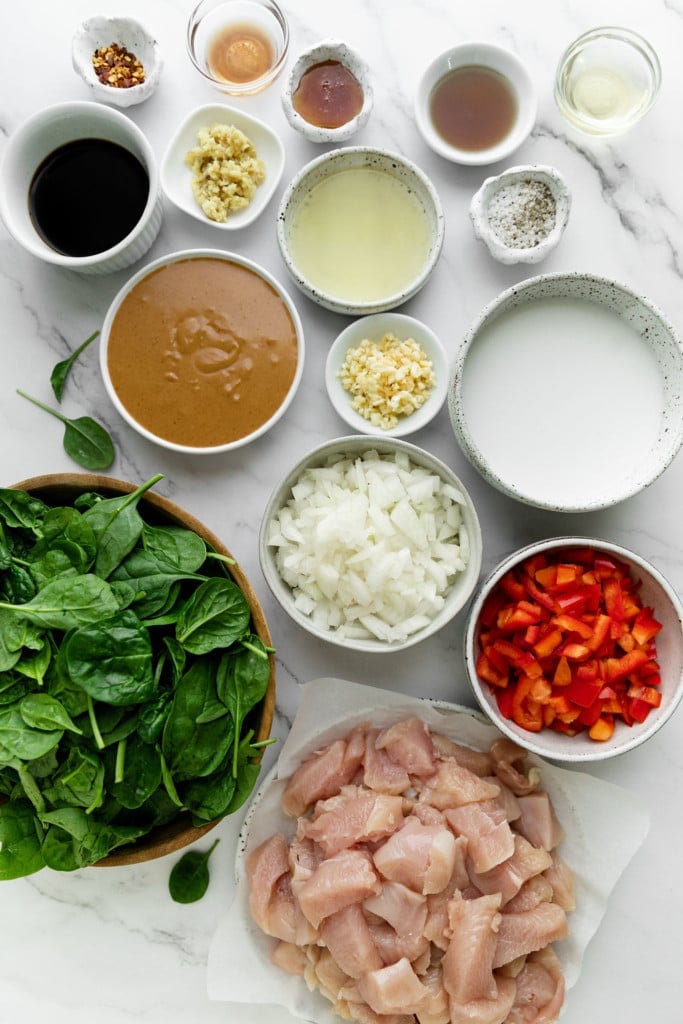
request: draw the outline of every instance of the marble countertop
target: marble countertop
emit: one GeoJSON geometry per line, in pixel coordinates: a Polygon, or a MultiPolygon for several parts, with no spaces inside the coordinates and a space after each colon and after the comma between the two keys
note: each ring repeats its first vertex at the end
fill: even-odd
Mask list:
{"type": "MultiPolygon", "coordinates": [[[[325,37],[341,37],[363,54],[372,68],[375,90],[374,113],[354,141],[403,152],[421,166],[437,187],[446,213],[446,242],[429,285],[403,309],[430,324],[453,356],[469,324],[501,290],[539,271],[590,271],[613,278],[648,296],[683,331],[683,196],[680,185],[683,6],[679,0],[585,0],[452,3],[447,0],[346,0],[343,8],[310,0],[286,0],[292,33],[290,64],[299,50],[325,37]],[[492,168],[458,168],[430,152],[419,136],[411,110],[419,72],[449,43],[478,38],[510,47],[526,62],[539,89],[536,129],[510,161],[492,168]],[[607,144],[570,132],[554,106],[551,83],[559,54],[577,34],[597,24],[624,24],[647,35],[663,61],[663,88],[655,108],[630,134],[607,144]],[[466,210],[485,176],[520,162],[551,163],[561,170],[573,193],[573,210],[562,244],[537,268],[500,266],[474,236],[466,210]]],[[[142,439],[123,422],[105,396],[94,347],[77,362],[63,406],[69,415],[95,414],[111,429],[118,455],[110,474],[135,482],[162,471],[160,491],[202,519],[232,550],[258,590],[277,646],[277,735],[284,737],[297,707],[301,682],[330,675],[396,690],[472,704],[461,661],[462,620],[402,655],[367,658],[314,640],[294,626],[274,603],[259,571],[257,529],[269,492],[288,466],[316,444],[348,432],[327,401],[323,373],[326,352],[347,320],[313,305],[289,284],[275,241],[274,214],[281,191],[299,167],[322,151],[293,132],[283,116],[277,84],[259,96],[235,101],[276,128],[286,145],[286,168],[275,198],[255,226],[227,238],[166,204],[162,230],[147,259],[185,247],[228,246],[262,264],[289,288],[305,324],[307,354],[299,396],[275,429],[245,448],[220,456],[190,458],[163,450],[142,439]]],[[[229,1006],[208,1001],[205,986],[207,952],[218,920],[230,898],[235,841],[240,821],[219,824],[209,892],[199,904],[179,907],[167,894],[171,857],[133,868],[89,869],[65,875],[48,871],[0,887],[0,1024],[92,1024],[272,1023],[290,1019],[283,1010],[229,1006]]],[[[645,747],[592,771],[639,794],[651,814],[650,834],[618,883],[599,931],[590,945],[581,977],[567,998],[563,1022],[610,1021],[667,1024],[680,1020],[679,987],[683,891],[672,869],[682,842],[683,717],[679,712],[645,747]]],[[[55,422],[15,394],[18,386],[48,401],[50,368],[101,325],[106,309],[129,272],[94,278],[63,271],[29,257],[0,226],[0,342],[4,363],[0,381],[0,482],[4,485],[44,472],[73,471],[55,422]]],[[[432,425],[410,439],[450,463],[472,493],[483,528],[485,572],[516,546],[564,532],[605,537],[635,549],[661,569],[679,593],[683,592],[683,463],[680,456],[648,490],[614,508],[586,515],[557,515],[525,507],[493,491],[468,464],[455,442],[445,407],[432,425]]],[[[51,102],[90,97],[71,67],[71,35],[94,8],[91,0],[26,0],[22,6],[3,4],[0,19],[5,44],[0,73],[0,146],[24,118],[51,102]]],[[[184,32],[191,0],[139,0],[107,11],[134,14],[158,37],[165,63],[159,89],[149,101],[128,111],[161,156],[177,124],[195,107],[220,98],[194,71],[185,52],[184,32]]]]}

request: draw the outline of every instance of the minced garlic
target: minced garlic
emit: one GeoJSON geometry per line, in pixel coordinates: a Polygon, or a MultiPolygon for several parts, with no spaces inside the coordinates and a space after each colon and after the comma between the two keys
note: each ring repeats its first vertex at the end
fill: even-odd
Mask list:
{"type": "Polygon", "coordinates": [[[412,337],[400,341],[393,333],[386,333],[378,342],[363,338],[358,346],[349,348],[337,375],[344,389],[353,395],[352,408],[374,425],[388,430],[396,426],[400,417],[409,416],[423,405],[436,381],[432,362],[419,344],[412,337]]]}
{"type": "Polygon", "coordinates": [[[192,186],[194,195],[199,205],[208,218],[217,222],[225,222],[230,214],[247,207],[257,188],[265,179],[265,163],[258,157],[252,141],[234,125],[215,124],[208,128],[201,128],[198,133],[198,146],[186,153],[185,162],[193,172],[192,186]]]}

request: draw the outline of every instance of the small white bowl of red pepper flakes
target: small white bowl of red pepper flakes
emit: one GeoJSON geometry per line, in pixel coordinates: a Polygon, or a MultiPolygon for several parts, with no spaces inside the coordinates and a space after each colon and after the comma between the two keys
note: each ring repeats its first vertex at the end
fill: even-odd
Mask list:
{"type": "Polygon", "coordinates": [[[468,676],[481,707],[499,729],[521,746],[549,759],[568,762],[590,762],[606,759],[635,748],[652,736],[672,716],[683,696],[683,606],[672,587],[654,566],[636,553],[608,541],[576,537],[559,537],[531,544],[506,557],[491,573],[473,602],[466,627],[464,650],[468,676]]]}
{"type": "Polygon", "coordinates": [[[162,67],[162,61],[157,40],[134,18],[96,15],[84,21],[72,38],[72,61],[74,69],[93,91],[97,99],[121,107],[133,106],[147,99],[157,88],[162,67]]]}

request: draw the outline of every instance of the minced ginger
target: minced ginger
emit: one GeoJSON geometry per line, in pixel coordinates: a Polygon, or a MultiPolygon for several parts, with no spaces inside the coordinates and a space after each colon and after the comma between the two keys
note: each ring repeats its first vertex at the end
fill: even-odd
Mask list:
{"type": "Polygon", "coordinates": [[[352,408],[374,425],[388,430],[396,426],[400,417],[409,416],[423,405],[435,383],[435,375],[431,361],[419,344],[412,337],[400,341],[393,333],[386,333],[378,343],[364,338],[358,346],[349,348],[338,375],[344,389],[353,395],[352,408]]]}
{"type": "Polygon", "coordinates": [[[230,214],[248,207],[258,186],[264,181],[266,172],[263,160],[258,157],[253,142],[240,130],[233,125],[215,124],[208,128],[201,128],[198,133],[198,146],[186,153],[185,162],[193,172],[192,186],[194,195],[199,205],[208,218],[217,222],[225,222],[230,214]]]}

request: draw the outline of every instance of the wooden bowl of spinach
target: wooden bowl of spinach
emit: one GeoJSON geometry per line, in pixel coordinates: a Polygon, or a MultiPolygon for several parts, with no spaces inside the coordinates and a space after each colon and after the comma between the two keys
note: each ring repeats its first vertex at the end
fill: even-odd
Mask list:
{"type": "Polygon", "coordinates": [[[0,492],[0,880],[30,874],[46,865],[58,870],[137,863],[171,853],[191,843],[244,803],[256,783],[262,747],[268,742],[275,702],[275,671],[270,636],[260,604],[247,578],[220,540],[190,514],[151,490],[159,475],[139,487],[104,475],[57,474],[28,479],[0,492]]]}

